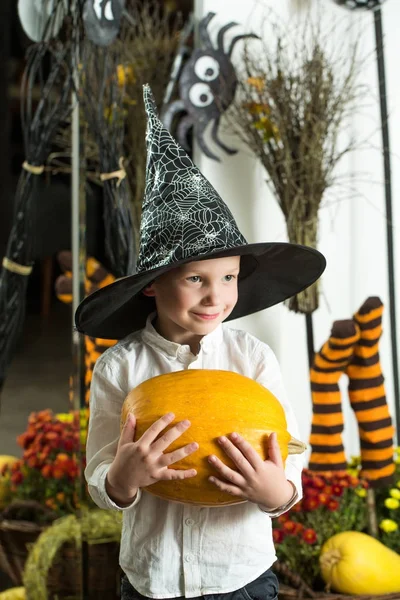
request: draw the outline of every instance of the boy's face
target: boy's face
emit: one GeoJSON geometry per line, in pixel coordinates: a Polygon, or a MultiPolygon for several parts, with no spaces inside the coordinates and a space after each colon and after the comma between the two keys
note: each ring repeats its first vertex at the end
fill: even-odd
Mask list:
{"type": "Polygon", "coordinates": [[[240,256],[235,256],[191,262],[172,270],[158,278],[144,290],[145,295],[154,297],[156,302],[158,317],[157,325],[160,333],[166,338],[179,343],[188,343],[198,336],[203,336],[215,330],[217,326],[229,316],[236,304],[238,296],[238,279],[240,264],[240,256]]]}

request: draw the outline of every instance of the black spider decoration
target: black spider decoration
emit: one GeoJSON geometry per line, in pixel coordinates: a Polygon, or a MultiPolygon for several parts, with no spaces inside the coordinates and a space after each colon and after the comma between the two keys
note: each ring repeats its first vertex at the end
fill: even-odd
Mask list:
{"type": "Polygon", "coordinates": [[[214,142],[228,154],[233,154],[237,151],[227,147],[218,137],[218,128],[222,114],[229,106],[233,100],[237,85],[237,79],[234,67],[231,61],[232,52],[236,43],[240,40],[246,38],[259,38],[254,34],[243,34],[235,36],[231,41],[227,52],[224,51],[224,38],[226,31],[239,24],[231,21],[219,30],[217,38],[217,48],[214,47],[208,33],[207,28],[215,13],[210,12],[199,22],[199,32],[200,48],[193,51],[192,55],[183,67],[179,79],[179,99],[174,101],[165,107],[162,114],[162,120],[165,127],[171,131],[174,119],[179,113],[187,113],[180,118],[176,130],[176,139],[189,153],[191,149],[188,140],[189,130],[194,126],[194,133],[201,149],[208,157],[217,161],[221,160],[207,147],[204,138],[204,133],[209,122],[213,121],[211,135],[214,142]]]}
{"type": "Polygon", "coordinates": [[[366,10],[374,10],[380,7],[385,0],[334,0],[335,3],[341,6],[343,6],[351,10],[363,9],[366,10]]]}

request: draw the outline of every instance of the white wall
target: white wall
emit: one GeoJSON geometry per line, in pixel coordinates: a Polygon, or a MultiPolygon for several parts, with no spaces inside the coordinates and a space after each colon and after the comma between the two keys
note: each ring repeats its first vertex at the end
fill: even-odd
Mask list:
{"type": "MultiPolygon", "coordinates": [[[[374,52],[374,29],[372,13],[364,12],[351,13],[327,0],[323,0],[323,18],[328,23],[337,18],[341,23],[354,19],[359,30],[365,61],[362,78],[371,88],[360,115],[354,118],[354,131],[365,140],[366,149],[345,158],[338,168],[338,174],[352,173],[347,182],[348,192],[344,198],[343,188],[330,191],[320,212],[319,248],[327,258],[327,269],[322,279],[321,307],[313,315],[316,348],[320,347],[328,336],[333,320],[350,318],[369,295],[380,296],[385,305],[384,332],[380,348],[389,403],[394,417],[387,273],[384,193],[376,64],[374,52]]],[[[230,158],[206,139],[222,160],[219,164],[196,151],[196,162],[230,207],[243,233],[250,242],[269,241],[286,241],[285,223],[277,203],[265,183],[266,176],[264,170],[245,148],[230,158]]],[[[271,345],[279,359],[287,389],[298,419],[303,440],[308,441],[311,419],[311,397],[309,389],[305,318],[290,312],[282,305],[237,321],[233,325],[247,329],[271,345]]],[[[392,158],[393,194],[396,252],[397,305],[400,314],[399,200],[400,196],[400,79],[398,75],[400,4],[397,0],[388,0],[382,9],[384,30],[392,158]]],[[[231,20],[242,25],[229,31],[228,37],[242,31],[260,33],[260,23],[266,7],[272,7],[286,19],[299,18],[295,0],[246,0],[197,0],[196,14],[199,19],[210,11],[218,13],[208,28],[212,36],[223,25],[231,20]]],[[[341,381],[346,424],[345,443],[348,455],[358,453],[358,434],[355,420],[347,399],[345,377],[341,381]]],[[[234,62],[240,60],[241,41],[234,51],[234,62]]],[[[224,141],[239,148],[237,141],[224,135],[224,141]]],[[[333,43],[343,44],[339,34],[333,43]]],[[[309,0],[316,6],[319,0],[309,0]]]]}

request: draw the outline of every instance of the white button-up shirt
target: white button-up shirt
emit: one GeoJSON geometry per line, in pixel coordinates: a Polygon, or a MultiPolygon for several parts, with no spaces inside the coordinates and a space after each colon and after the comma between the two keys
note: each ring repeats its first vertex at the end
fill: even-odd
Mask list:
{"type": "Polygon", "coordinates": [[[292,410],[287,402],[278,363],[271,349],[265,344],[246,332],[221,326],[201,340],[199,352],[195,357],[188,346],[168,341],[157,333],[151,323],[151,314],[144,329],[129,336],[108,350],[97,360],[91,385],[90,402],[90,420],[87,444],[87,465],[85,474],[91,496],[99,507],[124,511],[120,556],[120,563],[130,582],[140,594],[152,598],[193,597],[234,591],[254,580],[272,565],[276,559],[272,535],[271,518],[281,514],[301,498],[301,472],[303,465],[303,455],[292,455],[287,458],[285,469],[287,478],[296,486],[297,494],[289,504],[272,514],[253,503],[248,502],[222,507],[202,507],[167,501],[140,490],[131,506],[121,509],[108,497],[105,487],[105,479],[116,452],[120,431],[120,418],[123,401],[130,391],[145,380],[161,374],[187,369],[214,369],[235,371],[261,383],[275,395],[284,407],[289,433],[298,439],[298,431],[292,410]]]}

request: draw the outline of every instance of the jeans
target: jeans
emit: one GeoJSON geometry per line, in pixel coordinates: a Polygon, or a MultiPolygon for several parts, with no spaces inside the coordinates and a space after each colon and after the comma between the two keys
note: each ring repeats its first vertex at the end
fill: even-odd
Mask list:
{"type": "MultiPolygon", "coordinates": [[[[259,577],[242,588],[232,592],[217,594],[211,594],[191,599],[198,600],[202,598],[206,600],[278,600],[278,594],[279,588],[278,579],[270,568],[259,577]]],[[[125,574],[121,583],[121,600],[146,600],[146,597],[141,595],[130,583],[125,574]]]]}

